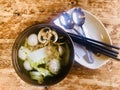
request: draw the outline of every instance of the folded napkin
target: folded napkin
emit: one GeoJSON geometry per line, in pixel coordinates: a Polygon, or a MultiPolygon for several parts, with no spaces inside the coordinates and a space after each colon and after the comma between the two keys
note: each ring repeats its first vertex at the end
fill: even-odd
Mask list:
{"type": "MultiPolygon", "coordinates": [[[[84,63],[88,63],[86,62],[88,61],[84,60],[88,58],[85,58],[86,54],[85,48],[82,46],[74,42],[75,56],[75,61],[76,61],[81,64],[81,60],[83,64],[84,63]]],[[[81,29],[79,26],[75,25],[74,28],[74,29],[67,29],[65,28],[60,24],[59,17],[57,17],[53,22],[53,23],[61,28],[65,31],[71,33],[78,34],[73,30],[76,29],[76,31],[77,29],[80,33],[81,29]]],[[[70,14],[72,13],[70,12],[72,12],[74,8],[68,11],[66,12],[70,14]]],[[[83,27],[84,31],[85,29],[86,36],[88,36],[87,32],[86,31],[87,31],[85,27],[84,28],[84,24],[83,27]]]]}

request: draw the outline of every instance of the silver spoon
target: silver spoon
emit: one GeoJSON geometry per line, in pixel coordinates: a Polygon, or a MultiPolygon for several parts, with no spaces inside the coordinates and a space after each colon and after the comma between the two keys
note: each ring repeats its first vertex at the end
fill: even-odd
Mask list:
{"type": "Polygon", "coordinates": [[[73,30],[71,29],[73,29],[76,33],[80,35],[80,31],[79,33],[75,28],[74,30],[74,23],[71,16],[66,12],[64,12],[60,15],[59,20],[61,25],[67,29],[73,30]]]}
{"type": "MultiPolygon", "coordinates": [[[[69,30],[69,29],[72,30],[72,29],[79,35],[80,35],[82,34],[75,29],[74,28],[74,23],[72,19],[71,15],[70,15],[66,12],[64,12],[60,15],[59,20],[60,24],[64,27],[69,30]]],[[[80,56],[76,53],[76,54],[78,57],[80,56]]]]}
{"type": "MultiPolygon", "coordinates": [[[[75,8],[72,13],[72,18],[75,24],[81,27],[82,33],[82,34],[85,38],[86,36],[82,26],[84,24],[85,20],[85,15],[83,11],[79,8],[75,8]]],[[[92,56],[92,52],[88,50],[86,50],[86,52],[89,63],[93,63],[94,61],[92,56]]]]}
{"type": "MultiPolygon", "coordinates": [[[[67,12],[64,12],[60,15],[59,19],[60,23],[62,26],[65,27],[66,29],[74,29],[75,32],[78,34],[81,35],[81,33],[78,30],[74,29],[74,23],[72,18],[71,15],[69,15],[67,12]]],[[[87,59],[87,62],[92,63],[93,59],[91,58],[92,57],[92,55],[90,56],[89,52],[87,51],[88,54],[87,54],[87,57],[88,59],[87,59]],[[92,60],[91,60],[92,59],[92,60]]],[[[77,56],[79,56],[77,55],[77,56]]],[[[83,21],[82,22],[83,22],[83,21]]]]}

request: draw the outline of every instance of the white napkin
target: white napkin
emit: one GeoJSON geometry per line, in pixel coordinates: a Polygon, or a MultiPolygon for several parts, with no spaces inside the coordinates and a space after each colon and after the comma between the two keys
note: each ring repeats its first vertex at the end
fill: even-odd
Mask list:
{"type": "MultiPolygon", "coordinates": [[[[78,63],[82,63],[78,61],[82,60],[82,61],[86,62],[86,61],[84,57],[86,55],[85,48],[82,46],[76,43],[74,43],[75,55],[75,61],[77,61],[78,63]],[[84,59],[85,60],[83,60],[83,59],[84,59]]],[[[67,32],[74,33],[75,35],[75,31],[73,30],[75,29],[79,31],[80,33],[81,29],[80,31],[81,28],[75,25],[74,27],[74,29],[68,29],[64,28],[60,23],[59,18],[58,16],[53,22],[54,24],[60,27],[65,31],[67,32]]],[[[67,12],[68,14],[72,14],[70,13],[72,12],[74,8],[73,8],[68,11],[67,12]]],[[[84,25],[83,24],[83,29],[85,29],[84,25]]],[[[86,29],[85,32],[86,33],[86,29]]],[[[86,35],[87,35],[88,34],[86,34],[86,35]]]]}

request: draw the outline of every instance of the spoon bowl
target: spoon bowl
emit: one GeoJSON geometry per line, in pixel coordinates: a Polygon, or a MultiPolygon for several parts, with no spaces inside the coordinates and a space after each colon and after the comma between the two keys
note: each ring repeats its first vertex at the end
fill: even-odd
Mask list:
{"type": "Polygon", "coordinates": [[[78,26],[82,26],[85,22],[85,15],[83,11],[79,8],[75,8],[72,14],[73,19],[74,23],[78,25],[78,26]]]}
{"type": "Polygon", "coordinates": [[[69,28],[72,32],[72,28],[77,34],[81,35],[81,34],[78,30],[74,29],[74,23],[72,18],[71,15],[65,12],[63,12],[60,16],[59,18],[60,24],[64,27],[69,30],[69,28]]]}
{"type": "Polygon", "coordinates": [[[67,29],[71,29],[75,26],[74,25],[72,18],[68,13],[64,12],[60,15],[60,18],[59,16],[60,24],[66,28],[67,29]]]}

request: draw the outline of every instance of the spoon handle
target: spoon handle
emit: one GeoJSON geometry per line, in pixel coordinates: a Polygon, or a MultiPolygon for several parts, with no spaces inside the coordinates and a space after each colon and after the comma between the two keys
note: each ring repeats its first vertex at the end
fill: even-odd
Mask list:
{"type": "Polygon", "coordinates": [[[86,37],[86,35],[84,31],[82,26],[80,26],[80,27],[82,31],[82,36],[86,37]]]}
{"type": "MultiPolygon", "coordinates": [[[[92,56],[92,52],[90,50],[86,50],[86,54],[88,58],[88,62],[91,63],[95,62],[94,61],[92,56]]],[[[80,26],[82,31],[82,36],[86,37],[85,33],[82,26],[80,26]]]]}
{"type": "Polygon", "coordinates": [[[73,29],[78,35],[82,36],[82,34],[77,30],[73,28],[73,29]]]}
{"type": "Polygon", "coordinates": [[[92,56],[92,52],[90,50],[86,50],[86,54],[88,58],[87,60],[89,63],[93,63],[94,61],[92,56]]]}

